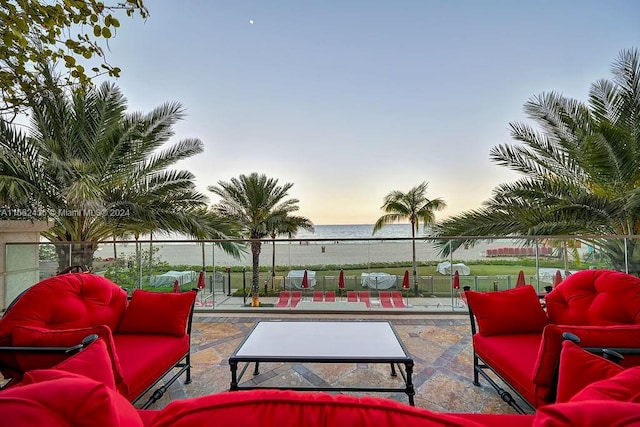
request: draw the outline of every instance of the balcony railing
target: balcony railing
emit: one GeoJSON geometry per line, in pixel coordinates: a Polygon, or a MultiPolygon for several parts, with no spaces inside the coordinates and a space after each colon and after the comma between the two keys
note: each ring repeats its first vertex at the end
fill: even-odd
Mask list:
{"type": "MultiPolygon", "coordinates": [[[[547,286],[552,286],[558,270],[563,278],[577,270],[592,268],[604,268],[636,273],[640,270],[640,250],[636,236],[547,236],[537,238],[518,236],[509,238],[489,236],[470,238],[461,236],[445,241],[450,253],[444,257],[436,239],[420,237],[415,240],[417,269],[414,276],[412,264],[412,238],[358,239],[261,239],[258,279],[262,309],[291,311],[292,307],[278,308],[274,305],[281,291],[299,289],[302,271],[307,270],[311,288],[302,290],[304,299],[311,300],[313,291],[335,291],[339,299],[344,299],[347,291],[369,291],[373,302],[370,311],[382,310],[378,297],[380,291],[401,291],[411,311],[462,311],[466,309],[458,299],[458,290],[453,287],[454,271],[459,270],[459,288],[467,286],[475,290],[500,290],[514,287],[520,270],[524,271],[526,282],[542,293],[547,286]],[[402,287],[405,270],[409,275],[409,290],[402,287]],[[344,276],[344,288],[339,287],[340,269],[344,276]],[[457,245],[461,241],[473,242],[465,245],[457,245]]],[[[86,265],[95,273],[106,276],[130,292],[136,289],[172,292],[177,288],[182,291],[200,287],[198,294],[198,310],[247,310],[251,300],[252,266],[251,241],[140,240],[136,241],[116,241],[93,244],[85,242],[43,243],[7,243],[6,250],[4,308],[22,291],[39,280],[56,274],[67,266],[86,265]],[[244,252],[238,257],[231,256],[219,247],[224,241],[240,244],[244,252]],[[205,283],[199,280],[202,271],[205,283]]]]}

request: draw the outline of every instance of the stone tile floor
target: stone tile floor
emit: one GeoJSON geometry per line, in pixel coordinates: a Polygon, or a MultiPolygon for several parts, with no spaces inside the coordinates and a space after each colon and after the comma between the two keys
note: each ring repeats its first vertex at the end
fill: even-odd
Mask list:
{"type": "MultiPolygon", "coordinates": [[[[512,409],[501,400],[493,389],[482,378],[480,388],[472,385],[472,347],[468,317],[452,315],[421,315],[417,316],[394,316],[387,318],[376,316],[358,317],[362,320],[390,320],[415,362],[413,379],[416,389],[415,406],[443,412],[515,413],[512,409]]],[[[278,314],[250,317],[245,313],[225,316],[197,315],[194,319],[192,338],[192,383],[186,386],[182,383],[183,377],[172,385],[163,398],[154,404],[153,408],[162,408],[172,400],[181,399],[228,391],[230,383],[230,372],[227,360],[258,320],[297,320],[301,321],[344,320],[353,320],[353,315],[325,315],[289,316],[278,314]]],[[[241,379],[243,384],[247,381],[261,386],[294,384],[302,386],[324,385],[401,386],[401,376],[395,379],[389,375],[389,365],[345,364],[303,364],[262,363],[259,376],[252,376],[252,365],[241,379]]],[[[388,398],[408,403],[406,394],[400,393],[371,393],[371,395],[388,398]]]]}

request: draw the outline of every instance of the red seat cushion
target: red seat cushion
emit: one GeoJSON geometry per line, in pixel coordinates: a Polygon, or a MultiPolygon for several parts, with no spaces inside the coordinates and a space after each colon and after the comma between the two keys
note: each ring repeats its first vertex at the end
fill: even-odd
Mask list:
{"type": "Polygon", "coordinates": [[[545,298],[550,321],[555,324],[572,325],[601,325],[599,326],[630,324],[640,324],[640,278],[627,274],[615,271],[603,270],[585,270],[570,275],[551,292],[545,298]]]}
{"type": "Polygon", "coordinates": [[[166,335],[149,335],[115,334],[114,339],[115,345],[120,358],[123,362],[121,367],[125,382],[130,386],[126,395],[129,400],[135,400],[147,387],[151,385],[165,373],[169,366],[176,363],[185,356],[189,348],[189,336],[177,337],[166,335]]]}
{"type": "Polygon", "coordinates": [[[474,314],[477,321],[480,335],[487,336],[501,334],[515,334],[540,333],[549,322],[547,317],[540,303],[536,292],[531,285],[495,292],[487,292],[465,291],[467,302],[474,314]]]}
{"type": "Polygon", "coordinates": [[[640,403],[640,367],[633,367],[620,372],[610,378],[595,382],[587,386],[569,400],[572,402],[592,400],[613,401],[640,403]]]}
{"type": "Polygon", "coordinates": [[[136,290],[133,295],[118,329],[118,333],[129,334],[167,334],[181,337],[185,335],[189,317],[196,297],[196,292],[192,291],[181,293],[165,293],[136,290]]]}
{"type": "Polygon", "coordinates": [[[409,426],[413,427],[450,426],[481,426],[473,421],[452,415],[432,412],[427,410],[413,407],[392,400],[373,397],[358,397],[347,395],[331,395],[324,393],[306,393],[278,390],[255,390],[222,393],[173,402],[157,414],[151,425],[155,427],[189,427],[206,425],[257,427],[341,426],[358,427],[388,427],[409,426]]]}
{"type": "Polygon", "coordinates": [[[473,336],[474,349],[479,357],[496,371],[502,378],[525,398],[530,404],[535,402],[534,384],[532,383],[533,369],[536,363],[541,336],[540,334],[525,334],[503,335],[484,336],[477,334],[473,336]]]}

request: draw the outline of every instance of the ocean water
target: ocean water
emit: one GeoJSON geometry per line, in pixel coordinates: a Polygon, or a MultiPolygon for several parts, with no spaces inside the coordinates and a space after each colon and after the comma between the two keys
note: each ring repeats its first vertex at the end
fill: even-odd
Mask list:
{"type": "MultiPolygon", "coordinates": [[[[385,226],[374,235],[372,233],[374,225],[370,224],[346,225],[315,225],[313,233],[305,230],[300,230],[293,238],[304,239],[323,239],[366,238],[411,238],[411,226],[408,224],[390,224],[385,226]]],[[[416,236],[425,236],[422,225],[416,236]]]]}

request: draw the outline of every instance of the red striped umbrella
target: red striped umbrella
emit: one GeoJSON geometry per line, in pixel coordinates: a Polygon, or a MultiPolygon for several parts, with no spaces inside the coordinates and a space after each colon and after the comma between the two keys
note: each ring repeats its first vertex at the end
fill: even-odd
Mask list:
{"type": "Polygon", "coordinates": [[[180,291],[180,284],[178,280],[176,279],[173,286],[173,292],[175,293],[179,293],[180,291]]]}
{"type": "Polygon", "coordinates": [[[304,272],[301,284],[301,288],[304,289],[309,289],[308,276],[307,270],[304,270],[304,272]]]}
{"type": "Polygon", "coordinates": [[[407,270],[405,270],[405,271],[402,284],[402,288],[406,289],[410,289],[409,275],[409,271],[407,270]]]}
{"type": "Polygon", "coordinates": [[[516,281],[515,287],[517,288],[522,287],[526,285],[526,281],[525,276],[523,270],[520,270],[516,281]]]}
{"type": "Polygon", "coordinates": [[[197,284],[197,288],[201,290],[205,288],[205,275],[204,271],[201,271],[199,275],[199,276],[197,284]]]}
{"type": "Polygon", "coordinates": [[[345,289],[345,283],[344,272],[341,268],[339,275],[338,281],[338,285],[339,289],[345,289]]]}
{"type": "Polygon", "coordinates": [[[458,270],[455,270],[452,282],[452,287],[455,291],[456,290],[460,289],[460,281],[459,274],[458,270]]]}

